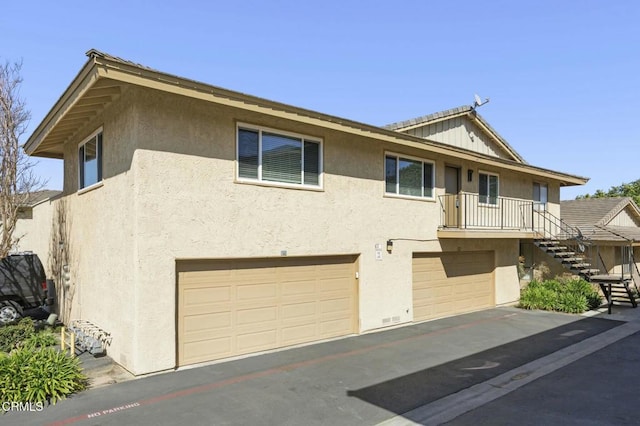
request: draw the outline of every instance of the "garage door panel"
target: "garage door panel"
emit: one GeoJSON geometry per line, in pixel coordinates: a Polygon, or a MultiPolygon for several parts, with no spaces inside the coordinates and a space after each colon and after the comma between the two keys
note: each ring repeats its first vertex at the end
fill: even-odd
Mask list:
{"type": "Polygon", "coordinates": [[[413,294],[414,320],[419,321],[457,314],[494,306],[494,284],[493,280],[494,258],[494,252],[454,252],[448,253],[415,254],[413,261],[413,294]]]}
{"type": "Polygon", "coordinates": [[[184,302],[185,306],[194,306],[208,304],[212,304],[231,301],[231,289],[228,285],[224,287],[210,288],[195,288],[184,291],[184,302]]]}
{"type": "Polygon", "coordinates": [[[273,329],[269,329],[267,330],[250,332],[243,334],[238,334],[236,338],[237,344],[237,354],[243,354],[263,350],[267,348],[274,348],[278,340],[277,331],[273,329]]]}
{"type": "Polygon", "coordinates": [[[240,309],[236,311],[237,324],[238,326],[258,324],[263,323],[269,321],[276,321],[278,316],[277,307],[273,306],[265,307],[261,306],[253,308],[245,309],[240,309]]]}
{"type": "Polygon", "coordinates": [[[183,365],[285,346],[353,333],[357,323],[357,290],[355,280],[356,258],[352,256],[340,256],[329,258],[304,258],[192,261],[178,262],[178,364],[183,365]],[[207,345],[211,346],[207,356],[207,345]]]}
{"type": "Polygon", "coordinates": [[[351,329],[351,322],[347,319],[341,318],[339,319],[322,321],[320,325],[320,335],[324,337],[333,337],[337,335],[349,333],[349,331],[347,331],[351,329]]]}
{"type": "Polygon", "coordinates": [[[185,330],[189,330],[190,333],[195,333],[203,331],[207,332],[218,329],[231,327],[232,323],[232,317],[231,313],[227,311],[227,312],[210,313],[202,314],[192,314],[185,318],[184,326],[185,330]]]}
{"type": "Polygon", "coordinates": [[[243,284],[236,287],[236,297],[238,301],[252,300],[270,298],[275,298],[278,293],[278,285],[274,282],[269,283],[261,284],[243,284]]]}
{"type": "Polygon", "coordinates": [[[316,303],[312,301],[310,302],[290,303],[282,306],[281,312],[283,320],[297,319],[302,318],[309,318],[307,317],[315,318],[317,315],[316,303]]]}
{"type": "Polygon", "coordinates": [[[300,325],[284,327],[282,330],[282,342],[286,345],[290,345],[308,341],[314,338],[317,334],[317,325],[315,321],[312,323],[300,324],[300,325]]]}
{"type": "Polygon", "coordinates": [[[324,294],[333,293],[337,292],[338,293],[345,293],[345,288],[349,288],[344,276],[340,278],[323,278],[320,282],[319,291],[324,294]]]}
{"type": "Polygon", "coordinates": [[[210,271],[186,271],[180,272],[181,277],[184,282],[190,285],[205,284],[209,285],[213,283],[218,283],[225,284],[231,276],[231,271],[225,270],[214,270],[210,271]]]}
{"type": "Polygon", "coordinates": [[[345,297],[343,298],[325,300],[320,302],[319,301],[320,311],[323,315],[324,314],[338,313],[345,314],[351,311],[351,306],[352,302],[350,298],[345,297]]]}
{"type": "Polygon", "coordinates": [[[282,282],[281,288],[282,296],[305,296],[310,295],[315,293],[316,289],[316,284],[315,280],[302,280],[298,281],[282,282]]]}
{"type": "Polygon", "coordinates": [[[232,337],[227,336],[215,339],[208,339],[185,343],[184,349],[184,353],[189,355],[184,360],[185,364],[190,364],[209,360],[211,356],[221,358],[230,356],[234,353],[232,341],[232,337]]]}

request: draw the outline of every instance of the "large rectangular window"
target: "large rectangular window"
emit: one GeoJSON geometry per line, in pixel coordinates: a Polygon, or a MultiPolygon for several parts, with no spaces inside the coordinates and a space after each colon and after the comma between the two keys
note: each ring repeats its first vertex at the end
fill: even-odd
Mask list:
{"type": "Polygon", "coordinates": [[[86,140],[79,145],[78,155],[79,163],[79,190],[90,186],[102,181],[102,130],[99,130],[86,140]]]}
{"type": "Polygon", "coordinates": [[[389,154],[385,155],[385,193],[392,194],[414,197],[429,198],[434,198],[434,176],[435,168],[432,162],[389,154]]]}
{"type": "Polygon", "coordinates": [[[238,131],[238,149],[237,153],[238,167],[238,178],[243,179],[279,183],[290,185],[311,186],[317,187],[321,186],[322,163],[321,154],[321,141],[314,138],[246,126],[239,126],[238,131]]]}
{"type": "Polygon", "coordinates": [[[479,172],[479,202],[484,204],[498,205],[499,185],[499,180],[498,175],[485,172],[479,172]]]}

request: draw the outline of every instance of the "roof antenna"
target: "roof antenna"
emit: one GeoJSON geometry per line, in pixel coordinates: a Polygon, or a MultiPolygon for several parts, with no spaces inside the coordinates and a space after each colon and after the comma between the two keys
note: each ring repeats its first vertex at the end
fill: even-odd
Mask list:
{"type": "Polygon", "coordinates": [[[486,98],[483,102],[478,94],[474,94],[474,103],[472,109],[474,110],[478,107],[483,105],[489,102],[491,100],[488,98],[486,98]]]}

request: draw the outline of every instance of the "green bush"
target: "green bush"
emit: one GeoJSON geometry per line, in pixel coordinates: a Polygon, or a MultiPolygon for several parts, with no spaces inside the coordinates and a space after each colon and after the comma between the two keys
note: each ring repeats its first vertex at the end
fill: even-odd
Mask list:
{"type": "Polygon", "coordinates": [[[602,297],[597,288],[593,284],[586,281],[582,279],[575,279],[571,280],[566,281],[569,291],[581,294],[586,298],[587,302],[588,309],[593,309],[597,308],[601,305],[602,301],[602,297]]]}
{"type": "Polygon", "coordinates": [[[537,281],[532,281],[522,293],[520,301],[520,307],[527,309],[531,309],[554,310],[557,303],[557,292],[552,289],[545,286],[545,284],[537,281]]]}
{"type": "Polygon", "coordinates": [[[521,297],[519,307],[526,309],[536,309],[558,311],[570,313],[581,313],[589,309],[593,309],[600,306],[602,300],[600,295],[593,285],[582,279],[568,278],[555,278],[557,279],[547,280],[543,282],[533,281],[521,292],[521,297]]]}
{"type": "Polygon", "coordinates": [[[28,347],[34,349],[47,347],[56,345],[56,339],[54,335],[49,331],[44,330],[34,334],[33,334],[20,343],[20,346],[28,347]]]}
{"type": "Polygon", "coordinates": [[[568,291],[558,293],[558,297],[557,302],[555,309],[557,311],[569,313],[580,313],[584,312],[588,309],[587,300],[585,296],[581,294],[568,291]]]}
{"type": "Polygon", "coordinates": [[[27,339],[31,336],[35,334],[35,330],[32,318],[24,318],[16,324],[8,325],[0,327],[0,352],[8,352],[17,347],[19,343],[27,339]]]}
{"type": "Polygon", "coordinates": [[[0,401],[42,403],[48,402],[53,404],[71,394],[82,390],[86,387],[87,379],[83,374],[77,358],[73,358],[50,347],[35,349],[31,346],[22,346],[8,355],[0,356],[0,382],[4,384],[0,389],[0,401]]]}

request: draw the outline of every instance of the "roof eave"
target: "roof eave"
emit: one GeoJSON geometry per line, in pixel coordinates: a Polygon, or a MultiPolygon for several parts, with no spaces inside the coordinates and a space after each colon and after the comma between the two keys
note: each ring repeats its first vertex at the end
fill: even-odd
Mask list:
{"type": "Polygon", "coordinates": [[[47,156],[46,151],[41,154],[37,152],[41,143],[66,113],[98,79],[104,78],[127,84],[132,84],[225,105],[231,107],[243,109],[339,131],[421,149],[428,149],[436,153],[468,160],[483,164],[532,174],[549,179],[559,181],[561,186],[584,185],[589,179],[533,166],[513,160],[499,158],[432,141],[391,130],[313,111],[206,84],[165,73],[105,55],[93,54],[89,51],[90,57],[86,64],[31,136],[25,145],[26,153],[47,156]]]}
{"type": "Polygon", "coordinates": [[[44,157],[61,159],[63,156],[45,152],[41,154],[35,153],[42,143],[58,123],[64,116],[82,96],[86,91],[99,77],[94,58],[90,58],[83,67],[41,122],[31,135],[23,146],[25,152],[29,155],[38,155],[44,157]]]}

